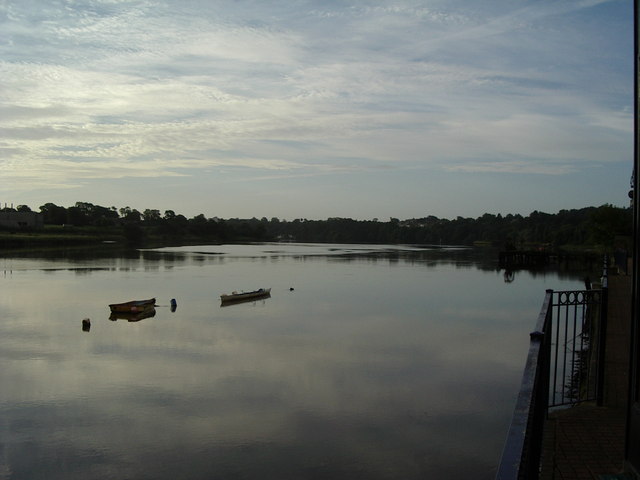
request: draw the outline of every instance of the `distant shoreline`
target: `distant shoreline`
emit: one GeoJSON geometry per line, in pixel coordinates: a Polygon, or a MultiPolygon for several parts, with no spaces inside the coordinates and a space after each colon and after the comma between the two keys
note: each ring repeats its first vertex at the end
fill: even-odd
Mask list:
{"type": "Polygon", "coordinates": [[[296,219],[292,221],[264,218],[236,219],[205,218],[203,214],[189,219],[168,210],[163,217],[155,209],[143,212],[124,211],[119,214],[116,210],[80,203],[68,209],[49,205],[41,214],[31,213],[36,219],[29,223],[27,218],[18,217],[24,212],[8,211],[0,232],[0,249],[59,248],[114,245],[123,248],[148,248],[179,245],[263,242],[279,242],[396,245],[457,245],[481,248],[495,248],[506,251],[534,251],[611,252],[631,249],[632,209],[606,205],[575,210],[563,210],[556,214],[534,212],[528,216],[486,214],[475,219],[458,217],[454,220],[440,219],[434,216],[405,220],[392,218],[387,221],[367,221],[336,217],[323,220],[296,219]]]}

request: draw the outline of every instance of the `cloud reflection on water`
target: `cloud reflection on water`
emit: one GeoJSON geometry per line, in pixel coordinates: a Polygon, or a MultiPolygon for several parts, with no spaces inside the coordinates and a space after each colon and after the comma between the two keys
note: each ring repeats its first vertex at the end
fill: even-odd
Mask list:
{"type": "Polygon", "coordinates": [[[429,263],[410,258],[394,263],[355,258],[340,263],[322,257],[246,256],[244,251],[230,259],[218,256],[193,263],[188,255],[174,263],[156,252],[144,253],[145,259],[97,260],[84,276],[71,269],[51,269],[55,262],[38,260],[5,280],[0,309],[8,315],[0,327],[1,386],[0,414],[6,427],[0,435],[4,453],[0,465],[17,478],[36,477],[46,470],[48,478],[132,477],[139,478],[199,478],[203,476],[258,478],[414,478],[444,476],[448,478],[491,478],[500,454],[526,352],[527,332],[534,321],[547,281],[561,282],[555,277],[526,277],[506,286],[496,273],[472,267],[458,269],[454,260],[429,263]],[[155,317],[133,323],[108,321],[108,302],[153,296],[178,299],[178,311],[159,308],[155,317]],[[218,294],[238,287],[273,286],[272,299],[220,310],[218,294]],[[80,318],[92,318],[91,332],[81,332],[80,318]],[[117,269],[101,269],[105,262],[118,265],[117,269]]]}

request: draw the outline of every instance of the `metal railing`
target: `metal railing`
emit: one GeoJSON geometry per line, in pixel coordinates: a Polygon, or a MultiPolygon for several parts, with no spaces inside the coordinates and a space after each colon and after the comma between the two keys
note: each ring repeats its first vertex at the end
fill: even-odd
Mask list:
{"type": "Polygon", "coordinates": [[[606,288],[577,291],[561,291],[553,293],[551,337],[550,382],[549,408],[576,404],[586,401],[596,401],[602,405],[602,373],[605,333],[606,335],[606,309],[601,307],[607,292],[606,288]]]}
{"type": "Polygon", "coordinates": [[[570,405],[586,401],[596,401],[600,406],[603,401],[605,339],[606,331],[607,279],[605,266],[602,288],[576,291],[559,291],[547,290],[535,329],[530,335],[529,350],[514,413],[496,478],[501,480],[538,479],[539,473],[544,425],[549,408],[570,405]]]}
{"type": "Polygon", "coordinates": [[[546,416],[549,393],[550,341],[553,290],[547,290],[542,307],[536,324],[536,328],[530,335],[530,341],[529,350],[514,413],[496,478],[500,480],[508,480],[537,478],[541,453],[542,440],[544,421],[546,416]]]}

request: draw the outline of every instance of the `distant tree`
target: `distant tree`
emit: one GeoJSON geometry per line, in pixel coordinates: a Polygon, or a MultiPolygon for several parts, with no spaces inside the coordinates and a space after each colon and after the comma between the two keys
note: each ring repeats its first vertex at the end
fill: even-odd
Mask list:
{"type": "Polygon", "coordinates": [[[178,215],[172,210],[166,210],[162,219],[158,225],[158,232],[165,235],[176,236],[181,236],[187,233],[189,222],[183,215],[178,215]]]}
{"type": "Polygon", "coordinates": [[[591,242],[597,244],[607,247],[612,247],[616,235],[631,235],[632,219],[630,209],[621,209],[607,204],[598,208],[592,212],[589,225],[591,242]]]}
{"type": "Polygon", "coordinates": [[[96,226],[106,226],[115,225],[119,217],[115,207],[110,208],[98,205],[84,204],[86,214],[90,219],[90,224],[96,226]]]}
{"type": "Polygon", "coordinates": [[[78,205],[67,208],[67,223],[71,224],[75,226],[85,226],[89,224],[90,218],[87,214],[86,209],[82,206],[76,206],[78,205]]]}
{"type": "Polygon", "coordinates": [[[30,212],[32,211],[30,207],[26,205],[19,205],[16,207],[16,211],[21,212],[30,212]]]}
{"type": "Polygon", "coordinates": [[[155,224],[159,223],[162,218],[159,210],[155,209],[145,209],[142,214],[144,221],[150,224],[155,224]]]}
{"type": "MultiPolygon", "coordinates": [[[[299,217],[289,223],[286,219],[270,218],[230,219],[206,218],[202,213],[190,219],[172,210],[165,210],[164,215],[155,209],[145,209],[143,213],[128,206],[118,209],[113,206],[108,208],[86,202],[76,202],[74,206],[67,208],[48,203],[39,207],[46,224],[65,224],[103,226],[115,225],[120,217],[124,222],[124,234],[130,243],[141,243],[147,234],[158,234],[176,237],[188,234],[212,241],[243,240],[294,239],[299,241],[358,243],[471,244],[479,239],[504,248],[531,248],[533,244],[545,244],[551,247],[570,245],[590,245],[611,248],[617,235],[629,235],[632,223],[632,212],[630,208],[620,208],[609,205],[572,210],[562,210],[555,214],[534,211],[527,217],[517,214],[485,214],[475,219],[459,217],[452,220],[439,218],[431,215],[420,218],[402,220],[392,217],[386,222],[335,217],[324,220],[310,220],[299,217]]],[[[29,206],[19,205],[17,210],[30,211],[29,206]]],[[[16,209],[4,207],[10,212],[16,209]]]]}
{"type": "Polygon", "coordinates": [[[128,222],[140,222],[142,217],[139,211],[128,206],[120,209],[120,214],[121,218],[128,222]]]}
{"type": "Polygon", "coordinates": [[[47,203],[39,207],[40,211],[44,217],[44,223],[52,225],[61,225],[67,222],[67,209],[64,207],[56,205],[52,203],[47,203]]]}

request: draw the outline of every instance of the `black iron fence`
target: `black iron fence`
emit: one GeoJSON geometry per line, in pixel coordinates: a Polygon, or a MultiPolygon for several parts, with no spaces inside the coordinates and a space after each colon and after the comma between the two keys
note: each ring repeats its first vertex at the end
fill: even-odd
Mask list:
{"type": "Polygon", "coordinates": [[[570,405],[586,401],[595,401],[602,404],[602,374],[605,334],[606,336],[606,308],[602,308],[607,294],[606,288],[579,291],[563,291],[553,292],[551,333],[550,384],[549,408],[570,405]]]}
{"type": "Polygon", "coordinates": [[[544,423],[549,408],[558,408],[586,401],[596,401],[600,406],[603,400],[605,339],[606,331],[607,280],[606,265],[602,286],[576,291],[559,291],[547,290],[535,329],[530,335],[530,345],[521,385],[512,421],[496,478],[501,480],[538,479],[542,445],[544,423]]]}

